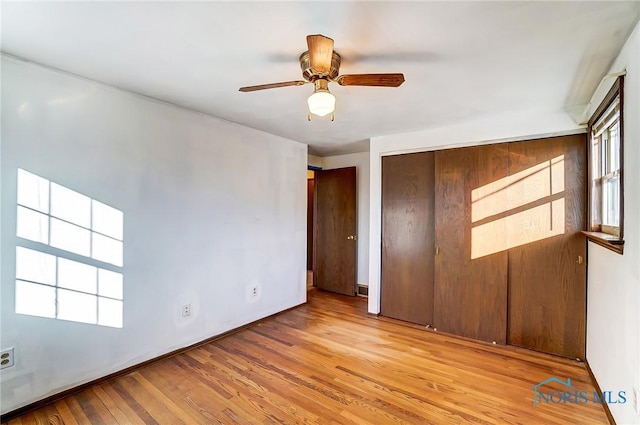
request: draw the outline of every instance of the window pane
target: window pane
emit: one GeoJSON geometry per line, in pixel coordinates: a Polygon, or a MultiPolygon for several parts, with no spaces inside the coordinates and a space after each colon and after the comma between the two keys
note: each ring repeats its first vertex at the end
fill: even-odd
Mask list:
{"type": "Polygon", "coordinates": [[[591,189],[591,230],[595,229],[594,228],[594,224],[598,224],[598,225],[602,223],[601,214],[602,216],[602,202],[601,198],[602,192],[602,181],[603,180],[599,179],[592,182],[591,189]]]}
{"type": "Polygon", "coordinates": [[[48,254],[18,246],[16,249],[16,279],[21,279],[55,286],[56,282],[56,257],[48,254]]]}
{"type": "Polygon", "coordinates": [[[619,126],[617,121],[610,129],[610,143],[609,150],[610,148],[609,156],[610,160],[609,169],[610,172],[620,169],[620,159],[619,161],[620,154],[619,131],[619,126]]]}
{"type": "Polygon", "coordinates": [[[90,252],[90,231],[74,225],[52,218],[51,219],[51,232],[50,245],[61,249],[85,256],[89,256],[90,252]]]}
{"type": "Polygon", "coordinates": [[[108,237],[93,233],[92,236],[92,258],[122,267],[123,261],[123,243],[108,237]]]}
{"type": "Polygon", "coordinates": [[[97,289],[97,268],[89,265],[69,260],[62,258],[58,258],[58,286],[61,287],[95,294],[97,289]]]}
{"type": "Polygon", "coordinates": [[[90,295],[58,288],[58,313],[57,318],[60,319],[93,324],[97,323],[97,297],[94,295],[90,295]]]}
{"type": "Polygon", "coordinates": [[[47,286],[21,281],[16,281],[15,308],[15,313],[51,318],[55,318],[55,288],[47,286]]]}
{"type": "Polygon", "coordinates": [[[98,274],[99,286],[98,293],[100,296],[104,296],[112,298],[123,299],[123,278],[122,274],[110,271],[103,269],[98,269],[98,274]]]}
{"type": "Polygon", "coordinates": [[[90,227],[90,218],[91,207],[90,198],[79,193],[66,188],[55,183],[51,183],[51,215],[81,226],[88,228],[90,227]]]}
{"type": "Polygon", "coordinates": [[[18,204],[46,213],[49,211],[49,181],[34,174],[28,172],[22,169],[18,169],[18,181],[17,200],[18,204]]]}
{"type": "Polygon", "coordinates": [[[598,178],[602,176],[601,164],[602,162],[601,158],[602,152],[602,141],[601,136],[594,138],[592,152],[592,178],[594,179],[598,178]]]}
{"type": "Polygon", "coordinates": [[[94,200],[92,202],[92,230],[96,231],[119,240],[123,240],[123,213],[116,209],[94,200]]]}
{"type": "Polygon", "coordinates": [[[602,224],[605,225],[617,227],[619,226],[619,192],[620,180],[617,176],[613,178],[603,181],[603,220],[602,224]]]}
{"type": "Polygon", "coordinates": [[[17,229],[16,233],[18,237],[46,244],[48,244],[49,222],[49,217],[46,215],[18,205],[17,210],[17,229]]]}
{"type": "Polygon", "coordinates": [[[122,301],[113,300],[99,297],[99,313],[98,324],[101,325],[122,328],[123,324],[123,305],[122,301]]]}
{"type": "Polygon", "coordinates": [[[609,154],[610,150],[609,147],[610,145],[609,134],[606,130],[602,137],[602,158],[601,169],[602,175],[607,175],[610,171],[608,167],[609,163],[609,154]]]}

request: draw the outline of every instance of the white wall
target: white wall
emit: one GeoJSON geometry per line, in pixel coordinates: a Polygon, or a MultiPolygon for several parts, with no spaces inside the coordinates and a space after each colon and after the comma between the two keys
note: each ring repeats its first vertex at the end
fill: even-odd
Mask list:
{"type": "Polygon", "coordinates": [[[323,168],[324,166],[324,158],[322,157],[317,156],[309,154],[308,155],[308,165],[310,166],[323,168]]]}
{"type": "Polygon", "coordinates": [[[370,161],[368,152],[357,153],[323,157],[324,169],[331,169],[355,166],[356,170],[357,198],[357,218],[358,222],[357,227],[357,283],[363,285],[369,285],[369,196],[370,192],[369,185],[369,167],[370,161]]]}
{"type": "MultiPolygon", "coordinates": [[[[640,171],[640,25],[638,25],[612,66],[610,72],[617,72],[626,68],[624,95],[624,192],[625,199],[624,224],[625,241],[624,254],[620,255],[592,243],[588,243],[588,297],[587,320],[587,359],[600,385],[603,390],[626,390],[630,402],[609,406],[618,424],[640,424],[640,418],[633,411],[632,386],[640,387],[640,171]]],[[[614,81],[608,81],[595,96],[592,109],[596,108],[614,81]]]]}
{"type": "Polygon", "coordinates": [[[306,145],[138,96],[11,58],[2,57],[2,197],[1,348],[15,347],[16,366],[0,371],[2,410],[3,414],[54,393],[234,328],[306,301],[306,145]],[[124,211],[124,327],[120,329],[14,314],[15,246],[20,242],[16,236],[16,169],[20,167],[124,211]],[[259,285],[261,294],[251,299],[246,290],[253,282],[259,285]],[[181,304],[192,303],[192,316],[181,318],[181,304]]]}

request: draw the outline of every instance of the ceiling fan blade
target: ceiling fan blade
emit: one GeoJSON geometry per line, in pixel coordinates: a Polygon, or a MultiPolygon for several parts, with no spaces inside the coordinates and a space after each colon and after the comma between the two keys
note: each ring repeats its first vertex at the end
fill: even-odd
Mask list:
{"type": "Polygon", "coordinates": [[[276,83],[265,84],[261,85],[241,87],[238,91],[245,92],[249,92],[268,89],[284,87],[291,86],[297,86],[309,83],[306,81],[298,80],[300,81],[292,81],[276,83]]]}
{"type": "Polygon", "coordinates": [[[360,74],[342,75],[336,78],[335,81],[342,86],[369,86],[392,87],[398,87],[405,81],[403,73],[388,73],[386,74],[360,74]]]}
{"type": "Polygon", "coordinates": [[[311,68],[320,73],[327,73],[330,71],[333,52],[334,43],[333,39],[317,34],[319,35],[308,35],[307,38],[309,57],[311,68]]]}

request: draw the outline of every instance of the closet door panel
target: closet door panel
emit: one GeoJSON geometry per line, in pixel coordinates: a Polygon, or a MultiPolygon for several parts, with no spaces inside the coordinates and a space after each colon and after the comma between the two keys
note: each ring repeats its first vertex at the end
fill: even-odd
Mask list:
{"type": "Polygon", "coordinates": [[[425,325],[433,322],[434,229],[434,152],[429,152],[382,157],[382,264],[381,287],[381,315],[425,325]]]}
{"type": "Polygon", "coordinates": [[[503,144],[440,151],[436,152],[435,168],[436,172],[436,211],[435,215],[436,243],[434,294],[434,327],[441,331],[476,339],[506,344],[507,300],[507,271],[508,267],[505,223],[502,219],[508,203],[504,187],[507,178],[508,146],[503,144]]]}
{"type": "Polygon", "coordinates": [[[584,225],[585,211],[586,139],[585,134],[547,139],[543,139],[509,144],[509,171],[515,183],[521,186],[510,195],[512,218],[509,257],[509,316],[508,343],[514,345],[572,358],[585,358],[586,292],[586,243],[581,231],[584,225]]]}

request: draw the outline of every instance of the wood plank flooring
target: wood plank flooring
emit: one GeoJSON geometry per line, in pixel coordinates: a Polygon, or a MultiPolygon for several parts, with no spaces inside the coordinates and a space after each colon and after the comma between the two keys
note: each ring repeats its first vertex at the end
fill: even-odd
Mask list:
{"type": "Polygon", "coordinates": [[[263,321],[227,337],[150,365],[122,377],[107,382],[10,421],[8,425],[31,424],[292,424],[299,423],[328,424],[607,424],[603,406],[596,404],[533,404],[532,386],[552,376],[562,379],[571,378],[572,386],[590,393],[594,390],[584,364],[518,348],[495,346],[443,335],[404,322],[366,316],[366,299],[336,295],[311,289],[307,304],[263,321]]]}

